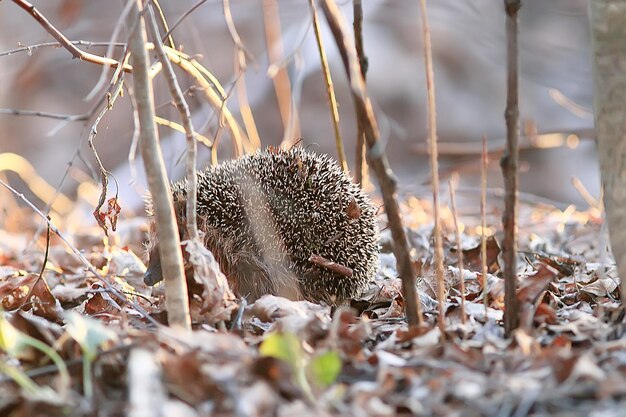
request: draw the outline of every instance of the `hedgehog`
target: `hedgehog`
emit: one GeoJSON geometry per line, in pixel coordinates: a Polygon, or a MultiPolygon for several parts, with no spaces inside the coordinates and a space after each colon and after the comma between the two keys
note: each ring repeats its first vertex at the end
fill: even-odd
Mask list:
{"type": "MultiPolygon", "coordinates": [[[[214,255],[235,293],[253,301],[265,294],[283,295],[289,298],[338,305],[361,294],[374,278],[378,263],[378,231],[375,218],[377,210],[368,197],[350,178],[331,157],[314,153],[299,146],[286,150],[270,147],[198,172],[197,208],[198,228],[203,235],[203,243],[214,255]]],[[[181,241],[186,239],[185,217],[187,181],[172,183],[172,193],[181,241]]],[[[156,234],[152,233],[147,247],[149,262],[143,282],[152,286],[162,279],[156,234]]],[[[188,281],[193,272],[186,268],[188,281]]]]}

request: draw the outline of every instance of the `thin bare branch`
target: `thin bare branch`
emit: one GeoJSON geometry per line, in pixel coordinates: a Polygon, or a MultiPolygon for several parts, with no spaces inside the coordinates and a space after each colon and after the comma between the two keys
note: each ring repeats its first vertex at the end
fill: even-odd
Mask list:
{"type": "Polygon", "coordinates": [[[328,269],[341,275],[349,278],[353,276],[353,270],[345,265],[339,264],[324,257],[316,254],[312,254],[308,260],[313,263],[320,266],[328,269]]]}
{"type": "Polygon", "coordinates": [[[70,115],[54,113],[38,111],[16,109],[0,108],[0,114],[3,114],[15,116],[27,116],[47,118],[66,121],[71,122],[83,121],[87,120],[91,115],[87,114],[70,115]]]}
{"type": "MultiPolygon", "coordinates": [[[[365,83],[368,67],[368,59],[364,52],[363,31],[363,19],[362,0],[353,0],[353,26],[356,50],[360,65],[361,73],[365,83]]],[[[368,173],[366,155],[366,147],[364,131],[363,127],[357,119],[357,130],[355,160],[355,180],[362,188],[368,181],[368,173]]]]}
{"type": "Polygon", "coordinates": [[[203,94],[213,109],[219,116],[219,123],[227,128],[233,142],[235,153],[238,157],[243,154],[243,147],[244,135],[238,123],[226,105],[226,100],[228,96],[219,83],[209,82],[205,76],[206,69],[187,55],[164,46],[166,52],[170,61],[178,66],[194,78],[200,87],[203,94]]]}
{"type": "Polygon", "coordinates": [[[482,280],[481,282],[483,294],[483,302],[485,310],[485,318],[487,318],[487,314],[489,301],[488,295],[487,278],[488,271],[487,264],[487,239],[486,235],[487,223],[486,217],[487,175],[488,166],[489,162],[487,150],[487,137],[483,135],[482,142],[481,171],[481,199],[480,204],[481,226],[481,270],[482,280]]]}
{"type": "MultiPolygon", "coordinates": [[[[0,57],[13,55],[13,54],[26,52],[30,55],[31,54],[38,49],[53,47],[51,48],[57,48],[63,45],[59,42],[45,42],[43,43],[23,46],[0,53],[0,57]]],[[[127,45],[124,43],[98,42],[94,42],[81,40],[75,40],[73,41],[68,41],[72,44],[76,46],[85,46],[87,50],[92,47],[124,47],[127,45]]]]}
{"type": "MultiPolygon", "coordinates": [[[[113,42],[117,40],[121,32],[128,15],[131,9],[134,0],[127,0],[119,16],[109,39],[109,41],[113,46],[113,42]]],[[[94,86],[84,99],[85,101],[89,101],[99,93],[105,84],[111,67],[103,66],[98,80],[94,86]]],[[[113,54],[113,47],[109,46],[105,53],[105,57],[111,58],[113,54]]]]}
{"type": "MultiPolygon", "coordinates": [[[[31,4],[23,0],[13,0],[13,2],[27,12],[51,35],[66,49],[71,53],[73,57],[85,61],[101,65],[107,65],[116,68],[120,64],[116,60],[85,52],[79,49],[51,24],[52,23],[31,4]]],[[[132,66],[125,64],[123,68],[126,72],[132,72],[132,66]]]]}
{"type": "Polygon", "coordinates": [[[141,151],[149,189],[152,195],[156,221],[156,228],[163,275],[165,279],[166,301],[169,323],[178,325],[190,330],[189,305],[179,235],[173,209],[173,205],[158,138],[158,133],[154,119],[154,101],[152,87],[149,75],[149,61],[146,49],[146,36],[144,19],[141,15],[141,0],[137,0],[129,17],[127,25],[131,28],[136,27],[130,32],[129,43],[129,48],[132,54],[135,66],[133,73],[135,95],[137,103],[137,109],[139,118],[141,151]]]}
{"type": "Polygon", "coordinates": [[[506,14],[507,52],[507,102],[505,114],[505,118],[507,129],[507,144],[505,152],[500,162],[503,171],[505,194],[505,206],[503,216],[504,237],[502,246],[504,265],[503,273],[505,284],[505,311],[504,316],[505,332],[508,336],[519,325],[518,302],[516,297],[517,283],[517,228],[518,206],[518,168],[519,114],[519,62],[517,33],[518,35],[518,12],[521,6],[521,0],[504,0],[504,6],[506,14]]]}
{"type": "MultiPolygon", "coordinates": [[[[103,107],[93,123],[88,138],[88,143],[90,148],[93,152],[100,171],[100,175],[102,187],[98,203],[93,212],[94,217],[107,236],[108,234],[108,228],[103,217],[99,211],[105,203],[108,190],[108,176],[111,174],[105,169],[93,142],[97,134],[97,128],[104,115],[112,108],[114,103],[119,96],[122,89],[124,78],[121,69],[124,66],[118,66],[115,70],[112,80],[112,86],[106,94],[107,100],[107,105],[103,107]]],[[[126,50],[122,62],[126,63],[131,55],[126,50]]],[[[111,227],[115,230],[114,223],[111,227]]],[[[116,198],[117,200],[117,191],[116,198]]]]}
{"type": "Polygon", "coordinates": [[[321,5],[333,35],[343,61],[345,70],[348,77],[358,119],[362,120],[368,147],[368,155],[371,166],[379,182],[386,212],[393,239],[393,249],[397,263],[398,271],[402,279],[403,291],[406,302],[405,308],[408,322],[412,326],[418,326],[423,324],[421,305],[417,295],[415,276],[409,250],[408,240],[402,221],[398,202],[396,198],[397,181],[387,161],[385,150],[379,139],[380,135],[369,97],[364,82],[354,44],[348,35],[343,18],[334,0],[323,0],[321,5]]]}
{"type": "Polygon", "coordinates": [[[185,133],[187,145],[187,158],[186,167],[187,189],[186,218],[188,235],[191,240],[199,238],[197,227],[197,214],[196,210],[197,202],[197,164],[196,159],[197,151],[197,147],[193,125],[190,111],[179,84],[176,75],[162,43],[153,10],[149,6],[147,20],[147,27],[150,33],[156,48],[157,56],[163,67],[164,74],[172,97],[175,105],[179,113],[185,133]]]}
{"type": "Polygon", "coordinates": [[[223,6],[225,21],[230,34],[237,49],[243,52],[246,58],[250,59],[252,61],[256,60],[255,59],[254,55],[246,48],[235,26],[232,15],[230,7],[230,0],[223,0],[223,6]]]}
{"type": "Polygon", "coordinates": [[[168,38],[173,31],[192,13],[199,7],[207,1],[208,0],[200,0],[194,4],[191,8],[181,15],[167,32],[162,36],[161,40],[163,41],[168,38]]]}

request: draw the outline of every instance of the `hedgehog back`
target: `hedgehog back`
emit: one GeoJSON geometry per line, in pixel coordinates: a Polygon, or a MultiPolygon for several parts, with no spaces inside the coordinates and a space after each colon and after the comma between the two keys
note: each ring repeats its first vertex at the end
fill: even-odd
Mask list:
{"type": "MultiPolygon", "coordinates": [[[[378,260],[377,230],[375,219],[376,209],[362,190],[348,178],[336,163],[327,156],[314,154],[297,147],[287,151],[260,151],[200,172],[198,176],[198,215],[201,229],[206,233],[205,243],[214,253],[233,286],[240,294],[257,298],[264,293],[279,293],[282,286],[296,285],[302,298],[336,304],[359,294],[373,278],[378,260]],[[348,277],[312,263],[308,259],[315,254],[352,269],[353,275],[348,277]]],[[[186,191],[186,184],[179,183],[174,189],[175,200],[181,201],[186,191]]]]}

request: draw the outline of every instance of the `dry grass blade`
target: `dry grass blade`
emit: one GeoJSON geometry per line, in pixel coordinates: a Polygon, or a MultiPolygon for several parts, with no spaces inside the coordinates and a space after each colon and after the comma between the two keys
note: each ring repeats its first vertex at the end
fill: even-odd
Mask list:
{"type": "Polygon", "coordinates": [[[455,188],[451,179],[449,182],[449,188],[451,208],[454,224],[457,249],[457,254],[460,283],[461,301],[461,315],[462,323],[466,324],[466,316],[465,307],[466,295],[464,274],[463,255],[461,235],[460,227],[458,219],[458,214],[456,204],[455,188]]]}
{"type": "Polygon", "coordinates": [[[347,161],[345,155],[343,142],[340,131],[338,107],[327,58],[321,35],[321,31],[315,0],[309,0],[310,10],[312,15],[314,31],[320,57],[321,64],[324,77],[331,114],[332,121],[339,161],[343,170],[347,173],[348,169],[347,161]]]}
{"type": "MultiPolygon", "coordinates": [[[[154,121],[159,125],[167,127],[181,133],[185,133],[185,128],[181,124],[156,116],[154,121]]],[[[201,143],[208,148],[211,149],[213,146],[211,139],[199,133],[194,131],[193,133],[195,140],[201,143]]]]}
{"type": "MultiPolygon", "coordinates": [[[[277,71],[272,77],[276,96],[283,126],[284,134],[281,146],[289,148],[300,135],[300,129],[299,118],[293,103],[291,84],[287,70],[280,66],[277,71]]],[[[283,57],[283,45],[281,35],[281,28],[279,10],[279,5],[277,0],[263,0],[262,5],[266,41],[270,65],[280,61],[283,57]]]]}
{"type": "Polygon", "coordinates": [[[434,75],[432,57],[432,48],[429,24],[426,4],[426,0],[420,0],[420,6],[424,44],[424,49],[427,93],[428,99],[428,114],[429,148],[432,182],[432,186],[434,213],[434,227],[433,231],[435,246],[435,270],[437,279],[438,323],[443,341],[445,338],[445,312],[446,296],[443,260],[443,248],[441,224],[441,218],[439,198],[439,173],[437,143],[437,130],[434,75]]]}
{"type": "Polygon", "coordinates": [[[196,61],[184,53],[177,51],[166,46],[163,47],[170,61],[182,69],[195,79],[208,102],[211,106],[219,115],[220,125],[224,124],[232,138],[235,155],[239,156],[243,154],[243,146],[244,134],[235,118],[225,104],[227,96],[225,92],[217,80],[201,65],[196,61]]]}

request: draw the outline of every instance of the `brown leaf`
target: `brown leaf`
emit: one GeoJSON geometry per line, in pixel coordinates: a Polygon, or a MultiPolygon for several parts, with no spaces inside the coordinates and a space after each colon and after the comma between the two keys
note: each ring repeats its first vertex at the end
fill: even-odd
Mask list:
{"type": "Polygon", "coordinates": [[[517,298],[520,303],[535,303],[539,297],[547,288],[552,281],[558,274],[558,272],[548,266],[541,266],[538,270],[535,275],[528,277],[523,281],[517,292],[517,298]]]}
{"type": "Polygon", "coordinates": [[[360,218],[361,214],[361,210],[355,198],[352,198],[349,203],[346,209],[347,216],[351,219],[356,219],[360,218]]]}
{"type": "Polygon", "coordinates": [[[26,276],[18,277],[11,279],[0,284],[0,299],[3,310],[9,310],[21,309],[25,311],[32,311],[33,314],[47,319],[53,322],[59,321],[60,308],[57,304],[57,300],[52,294],[46,281],[37,275],[31,274],[26,276]]]}
{"type": "MultiPolygon", "coordinates": [[[[501,251],[500,247],[495,237],[489,236],[486,241],[487,249],[487,269],[489,273],[494,274],[500,270],[500,267],[498,263],[498,256],[501,251]]],[[[481,247],[480,243],[476,247],[462,251],[466,268],[473,271],[482,271],[482,264],[481,247]]]]}

